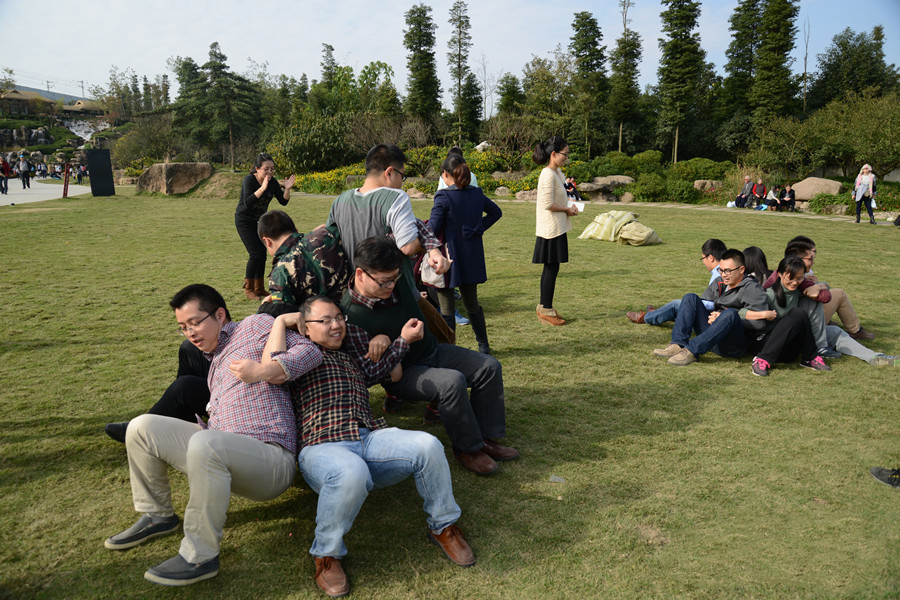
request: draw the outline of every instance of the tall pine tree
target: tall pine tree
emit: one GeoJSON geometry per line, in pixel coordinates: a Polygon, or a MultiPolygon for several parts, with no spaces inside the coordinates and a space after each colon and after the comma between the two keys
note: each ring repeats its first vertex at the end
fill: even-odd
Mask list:
{"type": "Polygon", "coordinates": [[[610,82],[610,91],[607,104],[607,113],[618,130],[618,151],[622,152],[624,147],[623,142],[625,135],[625,123],[635,123],[639,117],[640,88],[638,83],[639,65],[642,55],[641,39],[638,33],[629,29],[628,11],[633,5],[632,0],[620,0],[619,4],[622,16],[623,34],[617,39],[616,46],[610,57],[611,71],[610,82]]]}
{"type": "Polygon", "coordinates": [[[667,35],[667,39],[658,39],[662,54],[658,71],[659,80],[658,89],[660,104],[658,128],[663,140],[671,143],[673,163],[678,161],[678,146],[682,125],[686,124],[689,118],[696,115],[699,100],[704,96],[702,85],[707,66],[705,62],[705,54],[700,45],[699,33],[695,33],[700,13],[700,2],[695,0],[660,0],[666,8],[661,14],[663,32],[667,35]]]}
{"type": "Polygon", "coordinates": [[[407,113],[432,125],[440,112],[440,84],[437,76],[434,47],[436,26],[431,17],[431,8],[424,4],[417,4],[404,14],[407,28],[404,32],[404,45],[408,51],[407,64],[409,72],[407,88],[406,107],[407,113]]]}
{"type": "Polygon", "coordinates": [[[757,50],[760,43],[761,0],[740,0],[729,20],[732,39],[726,51],[727,61],[725,67],[727,75],[724,81],[723,114],[748,114],[752,111],[748,97],[753,85],[756,71],[757,50]]]}
{"type": "Polygon", "coordinates": [[[785,116],[791,112],[796,87],[790,69],[793,59],[790,54],[794,47],[797,30],[795,23],[799,11],[798,0],[765,0],[760,21],[760,42],[757,52],[755,76],[749,99],[752,109],[752,122],[756,128],[774,117],[785,116]]]}
{"type": "Polygon", "coordinates": [[[471,74],[468,63],[468,55],[472,44],[470,32],[470,22],[467,12],[467,4],[462,0],[456,0],[451,8],[449,22],[451,30],[451,36],[448,42],[448,58],[450,74],[453,82],[454,111],[457,119],[454,135],[457,145],[461,145],[464,135],[468,138],[468,133],[472,130],[473,124],[466,121],[466,117],[471,117],[471,110],[464,116],[463,94],[468,75],[471,74]]]}
{"type": "Polygon", "coordinates": [[[596,18],[589,12],[579,12],[574,14],[574,19],[572,24],[573,34],[570,40],[569,49],[574,60],[573,94],[574,102],[573,111],[574,130],[579,132],[579,144],[589,157],[603,128],[603,112],[608,94],[608,84],[605,68],[606,58],[605,47],[601,46],[602,34],[596,18]]]}

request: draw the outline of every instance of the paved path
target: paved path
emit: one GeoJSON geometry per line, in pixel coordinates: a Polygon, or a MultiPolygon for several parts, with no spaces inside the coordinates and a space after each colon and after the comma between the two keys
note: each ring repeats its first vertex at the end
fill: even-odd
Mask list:
{"type": "MultiPolygon", "coordinates": [[[[32,180],[30,189],[22,189],[21,179],[9,178],[8,183],[8,194],[0,196],[0,206],[29,203],[62,198],[63,190],[63,185],[57,183],[53,184],[32,180]]],[[[69,184],[68,197],[91,193],[90,185],[77,185],[69,184]]]]}

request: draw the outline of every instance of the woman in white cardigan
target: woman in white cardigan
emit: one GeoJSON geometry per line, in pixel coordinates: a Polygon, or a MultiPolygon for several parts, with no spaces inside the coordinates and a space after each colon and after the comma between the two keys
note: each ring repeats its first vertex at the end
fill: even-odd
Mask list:
{"type": "Polygon", "coordinates": [[[533,154],[533,161],[540,165],[546,164],[539,177],[537,192],[536,221],[536,240],[532,263],[543,264],[540,289],[540,303],[537,307],[537,315],[542,322],[557,326],[566,324],[553,307],[553,299],[560,263],[568,262],[567,232],[572,229],[570,217],[578,213],[576,206],[568,206],[564,175],[560,169],[568,161],[569,147],[565,139],[559,136],[555,136],[545,142],[537,144],[533,154]]]}

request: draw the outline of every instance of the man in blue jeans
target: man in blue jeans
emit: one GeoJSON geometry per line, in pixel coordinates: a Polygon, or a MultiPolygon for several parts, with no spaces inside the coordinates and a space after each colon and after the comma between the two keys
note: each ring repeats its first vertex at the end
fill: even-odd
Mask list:
{"type": "Polygon", "coordinates": [[[458,565],[468,567],[475,563],[474,554],[456,524],[461,512],[453,496],[450,470],[440,441],[428,433],[387,427],[383,418],[375,419],[371,411],[367,387],[386,378],[400,378],[398,366],[412,344],[422,338],[425,323],[416,319],[408,319],[397,338],[383,347],[376,360],[372,350],[371,337],[361,328],[347,324],[339,307],[330,299],[314,295],[301,305],[300,312],[281,315],[274,321],[266,349],[269,354],[284,351],[287,328],[298,328],[321,350],[322,362],[290,384],[298,432],[298,465],[306,481],[318,495],[315,537],[310,551],[316,564],[315,582],[328,596],[337,597],[349,594],[349,587],[341,562],[347,551],[344,540],[370,491],[395,484],[412,475],[428,516],[426,537],[458,565]]]}
{"type": "MultiPolygon", "coordinates": [[[[674,299],[658,309],[648,305],[647,310],[626,312],[626,316],[633,322],[640,324],[645,323],[651,325],[660,325],[665,322],[674,321],[681,303],[682,299],[674,299]]],[[[711,238],[705,241],[701,249],[701,261],[710,273],[709,286],[720,276],[718,266],[723,254],[728,249],[720,239],[711,238]]],[[[713,303],[705,300],[704,304],[709,310],[713,310],[713,303]]]]}
{"type": "Polygon", "coordinates": [[[768,302],[763,288],[754,278],[744,278],[744,257],[741,251],[729,248],[723,255],[719,265],[720,275],[701,295],[688,294],[683,297],[672,332],[671,342],[666,348],[653,350],[654,355],[667,358],[670,365],[683,366],[693,363],[704,353],[712,351],[721,356],[737,358],[743,355],[747,348],[746,330],[751,332],[763,329],[768,312],[768,302]],[[711,312],[704,304],[705,300],[715,304],[711,312]],[[697,333],[696,337],[691,338],[692,333],[697,333]]]}

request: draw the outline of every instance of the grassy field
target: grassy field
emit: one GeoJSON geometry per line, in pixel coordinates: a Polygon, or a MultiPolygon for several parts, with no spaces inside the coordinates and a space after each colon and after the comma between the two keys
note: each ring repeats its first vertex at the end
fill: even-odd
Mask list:
{"type": "MultiPolygon", "coordinates": [[[[749,361],[706,356],[689,367],[672,367],[649,352],[668,343],[670,328],[631,324],[624,312],[702,290],[708,277],[700,262],[700,244],[713,235],[738,248],[759,244],[775,264],[787,239],[805,233],[818,242],[817,274],[848,291],[865,327],[878,335],[870,348],[899,355],[900,230],[794,215],[688,207],[631,205],[666,243],[639,248],[575,239],[593,216],[615,207],[590,205],[570,236],[571,262],[561,268],[555,306],[571,322],[562,329],[540,325],[535,315],[540,267],[532,264],[534,204],[503,203],[504,218],[486,234],[489,281],[480,289],[492,346],[504,368],[509,438],[524,456],[482,479],[451,463],[463,530],[477,553],[478,565],[460,570],[425,541],[421,502],[411,481],[371,494],[349,536],[346,568],[356,598],[894,598],[900,595],[900,492],[875,482],[867,468],[900,464],[900,368],[875,368],[851,357],[835,360],[830,374],[781,365],[767,378],[752,377],[749,361]]],[[[217,199],[147,197],[121,187],[117,197],[61,200],[0,209],[0,531],[0,598],[320,598],[310,556],[316,498],[301,479],[282,497],[264,504],[233,498],[223,541],[220,576],[180,592],[143,581],[142,572],[178,551],[178,535],[123,552],[108,552],[101,542],[134,521],[124,448],[105,436],[103,425],[145,412],[173,378],[180,339],[167,302],[177,288],[202,281],[222,291],[236,319],[255,312],[240,290],[246,255],[232,224],[236,190],[217,199]]],[[[331,198],[298,195],[287,208],[303,231],[325,221],[331,198]]],[[[410,405],[388,422],[420,429],[421,405],[410,405]]],[[[186,478],[174,474],[174,499],[180,515],[187,500],[186,478]]],[[[460,344],[475,347],[470,328],[460,328],[460,344]]],[[[427,217],[430,201],[415,201],[417,215],[427,217]]],[[[380,413],[382,391],[373,387],[372,404],[380,413]]]]}

